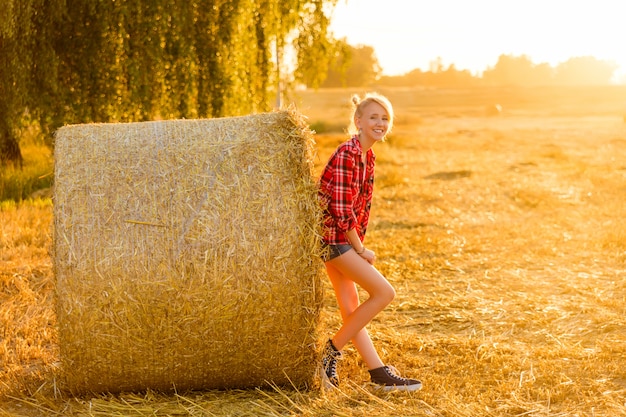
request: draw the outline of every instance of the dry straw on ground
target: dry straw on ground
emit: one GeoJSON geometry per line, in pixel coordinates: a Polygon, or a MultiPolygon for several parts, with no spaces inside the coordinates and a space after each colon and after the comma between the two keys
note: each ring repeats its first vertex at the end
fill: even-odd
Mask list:
{"type": "Polygon", "coordinates": [[[312,171],[313,138],[302,117],[292,110],[235,118],[66,126],[57,132],[55,152],[54,257],[58,297],[59,340],[65,387],[73,392],[249,387],[267,384],[310,384],[315,373],[317,328],[322,295],[318,240],[318,210],[312,171]]]}
{"type": "MultiPolygon", "coordinates": [[[[376,188],[366,244],[377,252],[377,267],[397,290],[396,299],[367,327],[384,361],[397,367],[404,375],[421,378],[425,388],[415,393],[382,393],[369,389],[367,368],[350,344],[339,366],[342,388],[331,392],[272,387],[242,390],[160,391],[72,396],[58,390],[60,374],[56,315],[53,300],[55,285],[51,270],[49,226],[53,207],[49,200],[8,204],[0,201],[0,332],[0,416],[110,417],[115,416],[361,416],[626,417],[626,233],[624,195],[626,188],[626,131],[621,118],[626,87],[597,88],[490,88],[452,91],[439,89],[398,89],[383,91],[393,102],[397,117],[392,137],[377,147],[376,188]],[[500,102],[507,111],[499,118],[482,117],[484,104],[500,102]]],[[[303,107],[311,122],[337,123],[349,117],[349,90],[304,91],[303,107]]],[[[341,320],[329,280],[324,278],[325,291],[321,322],[326,335],[337,329],[341,320]]],[[[321,170],[328,157],[346,135],[316,135],[316,169],[321,170]]]]}

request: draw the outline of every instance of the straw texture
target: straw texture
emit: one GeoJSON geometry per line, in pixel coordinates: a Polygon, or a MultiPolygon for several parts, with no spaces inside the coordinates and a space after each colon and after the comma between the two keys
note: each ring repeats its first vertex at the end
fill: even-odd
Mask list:
{"type": "Polygon", "coordinates": [[[313,137],[302,117],[293,110],[233,118],[67,126],[57,131],[55,148],[54,233],[54,263],[57,282],[57,309],[64,382],[71,393],[85,392],[222,388],[239,388],[271,384],[309,385],[315,372],[317,331],[322,298],[321,269],[319,258],[319,210],[313,173],[313,137]]]}

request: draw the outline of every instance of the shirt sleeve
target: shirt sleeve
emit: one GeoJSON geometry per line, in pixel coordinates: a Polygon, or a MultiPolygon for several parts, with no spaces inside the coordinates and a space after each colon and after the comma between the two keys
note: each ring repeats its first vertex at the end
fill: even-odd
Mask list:
{"type": "Polygon", "coordinates": [[[334,162],[333,177],[333,188],[328,207],[330,213],[335,219],[337,229],[344,233],[356,227],[357,221],[353,208],[354,201],[353,178],[355,171],[355,162],[354,155],[346,151],[337,154],[334,162]]]}

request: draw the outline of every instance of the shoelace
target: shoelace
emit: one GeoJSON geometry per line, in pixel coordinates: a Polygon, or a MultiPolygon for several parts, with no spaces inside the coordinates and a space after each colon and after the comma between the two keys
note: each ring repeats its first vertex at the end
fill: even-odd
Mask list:
{"type": "Polygon", "coordinates": [[[336,372],[337,361],[341,359],[342,359],[342,353],[339,351],[331,351],[333,352],[328,352],[328,353],[325,359],[325,366],[328,368],[332,368],[333,373],[336,372]]]}
{"type": "Polygon", "coordinates": [[[409,378],[405,378],[399,375],[399,373],[395,367],[391,366],[386,366],[387,371],[389,376],[402,382],[407,383],[409,382],[409,378]]]}
{"type": "Polygon", "coordinates": [[[340,358],[340,355],[330,355],[325,358],[324,368],[324,372],[329,381],[332,385],[337,387],[339,383],[339,380],[336,367],[337,367],[337,359],[340,358]]]}
{"type": "Polygon", "coordinates": [[[335,358],[331,358],[328,363],[327,366],[328,371],[330,371],[326,373],[329,374],[332,376],[336,376],[337,371],[336,370],[337,365],[337,361],[335,358]]]}

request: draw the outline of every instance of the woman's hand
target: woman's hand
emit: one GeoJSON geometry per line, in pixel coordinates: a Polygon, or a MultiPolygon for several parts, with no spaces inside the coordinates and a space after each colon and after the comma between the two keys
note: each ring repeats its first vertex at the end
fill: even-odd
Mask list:
{"type": "Polygon", "coordinates": [[[375,254],[372,250],[365,248],[365,250],[359,255],[363,258],[369,263],[372,265],[375,263],[376,258],[375,254]]]}
{"type": "Polygon", "coordinates": [[[356,229],[352,229],[345,233],[348,241],[353,247],[356,253],[363,258],[369,263],[373,265],[375,261],[375,253],[371,250],[367,249],[360,240],[358,235],[356,229]]]}

